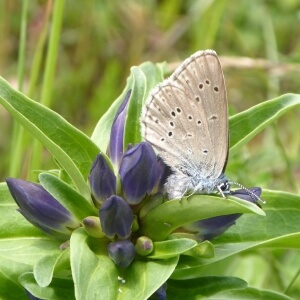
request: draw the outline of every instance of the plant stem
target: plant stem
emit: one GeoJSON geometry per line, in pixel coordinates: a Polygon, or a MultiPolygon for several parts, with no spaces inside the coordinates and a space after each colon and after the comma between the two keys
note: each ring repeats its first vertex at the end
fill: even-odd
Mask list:
{"type": "Polygon", "coordinates": [[[35,51],[32,64],[30,77],[28,91],[28,97],[33,99],[36,88],[36,84],[38,79],[40,75],[40,71],[42,63],[43,54],[43,50],[45,45],[48,29],[49,21],[52,9],[53,4],[53,0],[48,0],[45,14],[43,22],[43,26],[40,34],[39,37],[35,51]]]}
{"type": "MultiPolygon", "coordinates": [[[[63,11],[65,0],[56,0],[54,4],[51,31],[47,52],[46,63],[44,75],[43,80],[41,96],[41,104],[42,104],[50,108],[51,104],[51,99],[56,66],[57,57],[59,41],[63,16],[63,11]]],[[[35,170],[41,168],[42,156],[42,145],[36,140],[34,140],[32,160],[30,169],[35,170]]]]}
{"type": "MultiPolygon", "coordinates": [[[[22,153],[24,148],[23,143],[24,130],[22,126],[15,121],[14,120],[13,131],[13,136],[11,146],[11,156],[9,173],[11,177],[17,177],[20,171],[21,167],[21,161],[23,157],[22,153]]],[[[27,20],[28,0],[24,0],[22,3],[22,12],[20,33],[20,37],[18,57],[18,90],[22,92],[23,88],[25,68],[25,54],[26,46],[27,20]]]]}

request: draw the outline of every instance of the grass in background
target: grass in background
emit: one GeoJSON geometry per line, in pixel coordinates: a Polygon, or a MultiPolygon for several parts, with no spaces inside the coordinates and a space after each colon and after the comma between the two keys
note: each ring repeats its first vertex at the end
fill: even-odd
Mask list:
{"type": "MultiPolygon", "coordinates": [[[[299,75],[300,51],[300,16],[300,5],[298,0],[282,1],[252,1],[242,0],[237,2],[226,0],[210,1],[206,0],[198,1],[136,1],[132,0],[120,1],[109,1],[91,0],[85,3],[79,1],[65,0],[61,32],[57,54],[57,60],[51,93],[51,107],[77,127],[90,134],[101,116],[123,89],[131,66],[141,64],[144,60],[175,62],[181,61],[199,49],[214,48],[221,57],[224,68],[230,111],[238,112],[248,108],[255,104],[288,92],[300,93],[299,75]],[[242,63],[242,57],[249,57],[251,61],[246,68],[242,63]],[[237,57],[229,63],[232,56],[237,57]],[[260,63],[263,58],[266,65],[260,63]]],[[[268,128],[244,148],[244,152],[230,160],[227,171],[229,177],[249,187],[257,185],[267,188],[296,192],[300,191],[300,145],[299,124],[300,110],[294,110],[283,116],[272,128],[268,128]]],[[[54,5],[55,1],[32,1],[28,2],[27,33],[24,69],[24,92],[39,102],[43,97],[43,80],[46,68],[46,60],[51,24],[48,13],[49,5],[54,5]],[[37,47],[42,44],[40,49],[41,59],[34,90],[30,84],[33,74],[37,47]],[[48,31],[45,44],[40,42],[43,33],[48,31]]],[[[278,290],[286,285],[297,272],[299,264],[299,254],[292,251],[281,251],[265,252],[261,251],[257,253],[253,251],[232,259],[233,275],[250,278],[254,285],[278,290]],[[258,269],[263,258],[271,278],[260,278],[258,269]],[[258,267],[245,272],[250,265],[258,267]]],[[[19,40],[22,15],[20,1],[14,0],[0,1],[0,72],[3,77],[17,85],[19,40]]],[[[10,163],[14,159],[11,155],[12,120],[6,111],[0,106],[1,130],[0,147],[1,157],[0,174],[2,182],[8,175],[10,163]]],[[[20,175],[33,171],[28,167],[32,141],[31,137],[25,136],[20,175]]],[[[39,167],[44,170],[55,166],[47,154],[43,152],[43,163],[39,167]]],[[[295,295],[300,292],[299,284],[295,284],[290,292],[295,295]]]]}
{"type": "MultiPolygon", "coordinates": [[[[300,6],[297,0],[283,2],[239,1],[238,5],[232,5],[233,1],[146,1],[142,2],[130,0],[120,2],[91,0],[85,4],[68,0],[65,3],[62,27],[57,54],[57,63],[51,96],[51,108],[61,114],[73,124],[90,134],[97,121],[121,92],[132,65],[137,65],[146,60],[158,61],[179,62],[198,49],[214,48],[225,64],[225,73],[229,102],[232,110],[241,111],[257,103],[287,92],[299,93],[300,89],[298,80],[299,42],[295,37],[300,36],[299,17],[300,6]],[[240,65],[241,57],[250,57],[254,63],[246,68],[240,65]],[[254,59],[263,59],[274,64],[272,68],[260,66],[254,59]],[[226,57],[238,57],[232,64],[226,65],[226,57]],[[275,68],[278,61],[281,65],[275,68]]],[[[300,139],[296,129],[300,112],[296,111],[284,116],[272,130],[267,130],[245,149],[245,157],[236,158],[239,169],[233,168],[236,177],[243,177],[245,182],[255,183],[258,179],[266,186],[293,191],[299,188],[299,152],[300,139]],[[254,175],[252,164],[257,164],[254,175]],[[248,168],[250,158],[252,162],[248,168]]],[[[50,1],[29,1],[24,78],[24,91],[30,89],[27,94],[38,101],[45,97],[43,82],[50,31],[49,8],[56,2],[50,1]],[[43,32],[45,21],[48,28],[48,40],[43,48],[39,73],[35,76],[36,82],[35,90],[30,87],[36,50],[43,32]]],[[[0,34],[2,42],[0,61],[0,74],[11,82],[17,82],[17,61],[21,16],[20,1],[1,1],[0,34]]],[[[2,107],[0,111],[3,120],[0,146],[2,161],[0,172],[2,180],[6,176],[9,163],[11,150],[8,146],[11,139],[10,118],[2,107]]],[[[46,158],[47,166],[40,166],[47,168],[51,163],[46,158]]]]}

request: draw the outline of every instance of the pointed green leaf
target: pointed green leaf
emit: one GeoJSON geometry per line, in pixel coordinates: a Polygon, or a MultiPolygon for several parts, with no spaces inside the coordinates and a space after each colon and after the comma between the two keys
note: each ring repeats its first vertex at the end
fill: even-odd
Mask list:
{"type": "Polygon", "coordinates": [[[136,260],[127,269],[121,269],[117,268],[107,254],[107,245],[108,241],[104,239],[92,239],[87,236],[82,228],[75,230],[71,238],[71,260],[72,272],[75,285],[75,294],[77,299],[142,299],[146,299],[158,289],[170,276],[174,270],[178,261],[178,257],[165,260],[154,261],[148,260],[144,261],[136,260]]]}
{"type": "Polygon", "coordinates": [[[49,286],[45,287],[41,287],[35,282],[33,274],[28,272],[21,275],[19,281],[25,289],[29,291],[33,295],[41,299],[58,300],[75,300],[74,293],[74,285],[72,279],[53,278],[52,282],[49,286]]]}
{"type": "Polygon", "coordinates": [[[44,106],[30,99],[21,93],[15,90],[2,78],[0,78],[0,102],[16,119],[23,126],[36,138],[42,143],[57,160],[62,167],[69,175],[80,193],[88,199],[90,195],[86,184],[86,180],[91,166],[94,159],[99,152],[98,147],[84,134],[70,124],[58,114],[44,106]]]}
{"type": "Polygon", "coordinates": [[[39,286],[44,287],[48,286],[51,282],[54,274],[57,273],[62,270],[70,270],[70,252],[69,248],[63,251],[54,253],[50,255],[47,255],[43,257],[39,260],[37,262],[34,266],[34,270],[33,271],[35,280],[39,286]]]}
{"type": "Polygon", "coordinates": [[[165,259],[178,256],[183,253],[197,246],[198,243],[194,240],[185,238],[180,238],[182,239],[176,239],[159,242],[155,242],[153,243],[154,247],[154,251],[149,255],[148,254],[147,258],[156,259],[165,259]]]}
{"type": "Polygon", "coordinates": [[[156,65],[147,61],[140,66],[131,68],[131,72],[133,79],[132,93],[130,101],[128,107],[124,135],[124,143],[125,147],[129,144],[135,144],[141,142],[140,118],[142,109],[149,92],[157,82],[157,80],[162,80],[162,70],[161,65],[156,65]]]}
{"type": "MultiPolygon", "coordinates": [[[[187,300],[198,299],[209,299],[206,297],[212,296],[216,294],[221,291],[225,291],[235,289],[239,289],[247,287],[247,283],[241,279],[233,277],[226,277],[210,276],[202,277],[195,279],[175,281],[177,280],[169,280],[167,293],[168,299],[180,300],[183,299],[187,300]]],[[[224,299],[220,297],[214,299],[224,299]]]]}
{"type": "Polygon", "coordinates": [[[119,289],[118,300],[144,299],[148,299],[162,284],[166,282],[173,272],[175,268],[178,261],[178,257],[174,257],[167,259],[163,260],[147,261],[141,261],[137,260],[133,262],[133,264],[122,273],[122,279],[124,279],[124,283],[121,282],[119,289]]]}
{"type": "Polygon", "coordinates": [[[146,97],[151,89],[159,82],[163,80],[163,71],[165,68],[165,64],[154,64],[150,62],[146,62],[137,67],[133,67],[130,75],[127,80],[126,86],[121,94],[114,102],[108,110],[102,117],[97,124],[96,128],[95,128],[91,138],[98,147],[105,153],[109,143],[109,141],[111,128],[116,112],[124,99],[126,94],[129,89],[132,89],[132,93],[129,105],[127,118],[128,122],[125,126],[125,132],[131,132],[127,134],[125,133],[125,147],[127,142],[135,143],[136,141],[140,141],[139,122],[141,109],[146,97]],[[131,138],[132,133],[135,138],[131,138]]]}
{"type": "Polygon", "coordinates": [[[83,228],[79,228],[72,234],[70,247],[71,249],[71,262],[72,274],[75,286],[75,291],[76,299],[100,299],[101,297],[104,299],[117,299],[118,290],[120,283],[118,279],[119,274],[118,270],[112,261],[108,256],[106,246],[108,241],[99,239],[95,240],[98,245],[94,245],[97,250],[97,256],[91,249],[88,242],[92,240],[88,238],[83,228]]]}
{"type": "Polygon", "coordinates": [[[293,300],[285,295],[277,292],[257,289],[251,287],[247,287],[247,283],[241,279],[233,277],[206,276],[195,279],[177,281],[173,280],[168,280],[167,299],[178,300],[184,299],[186,300],[203,299],[220,300],[218,299],[227,300],[250,300],[248,299],[257,300],[293,300]]]}
{"type": "Polygon", "coordinates": [[[80,221],[88,216],[94,215],[98,215],[98,212],[91,202],[89,202],[81,195],[70,186],[61,180],[57,177],[48,173],[42,173],[39,175],[39,179],[42,186],[56,199],[76,217],[80,221]]]}
{"type": "Polygon", "coordinates": [[[128,91],[128,90],[132,88],[133,76],[132,78],[132,75],[128,77],[127,81],[126,86],[121,94],[113,103],[107,111],[101,118],[98,122],[92,134],[91,139],[101,150],[104,153],[106,153],[109,144],[111,127],[116,113],[117,113],[118,109],[125,97],[128,91]]]}
{"type": "Polygon", "coordinates": [[[230,156],[234,155],[243,146],[256,135],[269,125],[271,123],[275,121],[286,112],[296,106],[300,104],[300,95],[296,94],[286,94],[277,98],[263,102],[231,117],[230,117],[229,121],[230,133],[230,156]]]}
{"type": "Polygon", "coordinates": [[[262,196],[267,202],[263,208],[266,213],[265,219],[255,215],[245,214],[236,221],[236,225],[231,227],[222,235],[212,240],[215,248],[215,257],[210,259],[201,258],[196,260],[191,257],[183,257],[173,275],[173,278],[183,279],[201,275],[204,266],[213,263],[241,252],[247,250],[260,247],[279,248],[285,248],[300,249],[300,220],[299,216],[300,206],[300,196],[294,194],[277,191],[264,190],[262,196]]]}
{"type": "Polygon", "coordinates": [[[235,213],[255,213],[260,215],[264,215],[264,212],[258,207],[255,204],[235,198],[227,198],[205,195],[193,195],[193,196],[179,200],[174,200],[168,201],[157,207],[148,213],[143,221],[142,229],[144,235],[156,241],[166,239],[169,234],[182,225],[195,221],[221,215],[227,215],[235,213]]]}
{"type": "Polygon", "coordinates": [[[133,145],[137,143],[141,142],[140,126],[139,121],[143,104],[145,99],[146,89],[147,84],[146,77],[144,73],[141,68],[135,67],[131,67],[131,71],[133,78],[133,82],[132,93],[130,101],[128,105],[126,120],[124,135],[124,145],[133,144],[133,145]]]}
{"type": "Polygon", "coordinates": [[[183,255],[191,256],[197,258],[210,258],[214,257],[215,253],[214,252],[214,248],[211,242],[206,240],[197,245],[197,246],[183,253],[183,255]]]}
{"type": "Polygon", "coordinates": [[[211,296],[205,299],[214,300],[220,299],[225,300],[249,300],[247,299],[256,300],[267,300],[265,299],[272,300],[293,300],[293,299],[281,293],[274,291],[257,289],[250,287],[243,289],[236,289],[224,291],[211,296]]]}

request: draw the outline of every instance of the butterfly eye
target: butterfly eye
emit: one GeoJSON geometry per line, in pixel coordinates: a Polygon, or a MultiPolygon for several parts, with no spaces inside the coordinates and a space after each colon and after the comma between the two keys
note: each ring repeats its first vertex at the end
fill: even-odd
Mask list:
{"type": "Polygon", "coordinates": [[[228,182],[223,182],[220,186],[221,191],[226,192],[228,192],[230,189],[230,183],[228,182]]]}

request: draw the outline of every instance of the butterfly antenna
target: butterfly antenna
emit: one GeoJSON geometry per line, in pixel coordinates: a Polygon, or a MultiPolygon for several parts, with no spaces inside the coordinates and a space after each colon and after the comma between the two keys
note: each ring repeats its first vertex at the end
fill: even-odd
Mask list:
{"type": "Polygon", "coordinates": [[[266,204],[266,201],[265,201],[258,196],[254,193],[248,189],[244,186],[236,182],[231,182],[229,183],[237,186],[244,190],[248,193],[251,198],[257,202],[261,202],[262,204],[266,204]]]}

